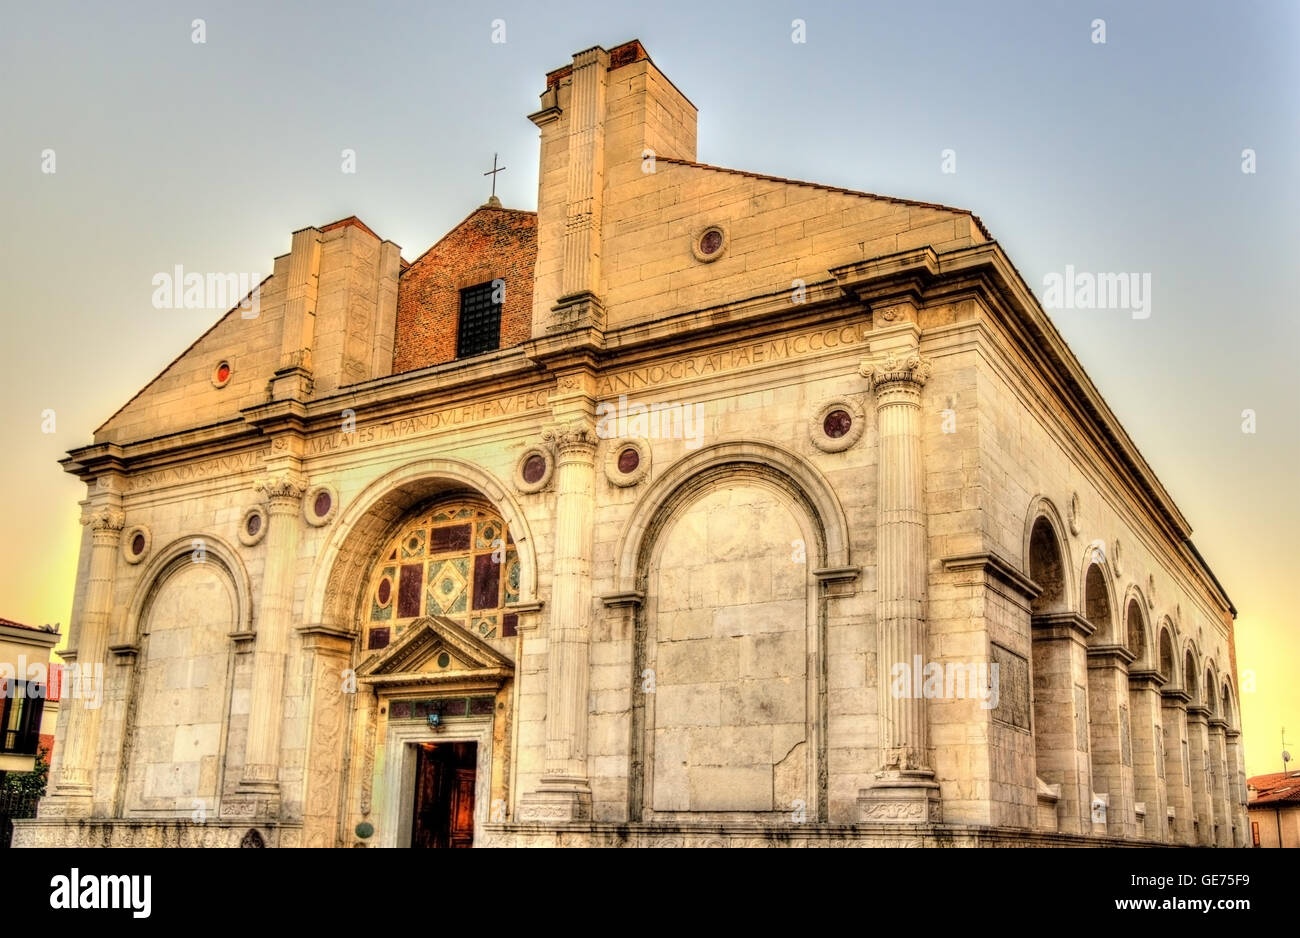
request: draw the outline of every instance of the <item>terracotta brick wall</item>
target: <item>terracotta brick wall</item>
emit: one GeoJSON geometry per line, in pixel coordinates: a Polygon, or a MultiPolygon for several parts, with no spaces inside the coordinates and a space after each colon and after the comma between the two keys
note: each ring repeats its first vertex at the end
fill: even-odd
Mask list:
{"type": "Polygon", "coordinates": [[[501,348],[506,348],[527,340],[531,334],[532,294],[536,244],[536,213],[482,206],[408,267],[399,280],[394,349],[393,373],[402,373],[455,359],[461,289],[501,278],[506,282],[501,324],[501,348]]]}

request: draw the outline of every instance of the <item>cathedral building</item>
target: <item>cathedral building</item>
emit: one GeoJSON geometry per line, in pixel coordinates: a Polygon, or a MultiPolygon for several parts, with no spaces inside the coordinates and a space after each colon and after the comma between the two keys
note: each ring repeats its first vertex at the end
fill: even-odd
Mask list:
{"type": "Polygon", "coordinates": [[[536,212],[505,208],[493,197],[414,261],[355,217],[298,231],[254,296],[224,316],[62,462],[88,487],[68,661],[103,683],[100,706],[66,695],[49,797],[15,832],[15,844],[242,846],[755,845],[1245,844],[1247,832],[1231,601],[1190,540],[1190,527],[1000,246],[971,212],[697,162],[695,107],[635,42],[583,51],[547,76],[537,111],[541,164],[536,212]]]}

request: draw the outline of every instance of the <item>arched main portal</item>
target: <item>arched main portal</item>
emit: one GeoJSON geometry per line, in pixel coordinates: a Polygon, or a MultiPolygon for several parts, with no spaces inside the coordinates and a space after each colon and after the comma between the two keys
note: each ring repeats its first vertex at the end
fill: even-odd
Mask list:
{"type": "MultiPolygon", "coordinates": [[[[309,582],[305,619],[328,640],[332,635],[347,636],[358,692],[349,698],[353,729],[342,737],[348,753],[342,831],[346,843],[358,828],[374,830],[369,843],[391,847],[415,843],[474,843],[497,805],[509,803],[511,731],[515,719],[514,664],[519,654],[518,617],[536,614],[537,557],[529,525],[513,496],[489,472],[461,460],[434,457],[392,470],[345,500],[309,582]]],[[[334,674],[325,670],[313,698],[313,721],[338,697],[334,674]]],[[[313,748],[308,758],[314,765],[337,766],[339,752],[313,748]]],[[[328,786],[322,786],[322,805],[329,800],[328,786]]]]}

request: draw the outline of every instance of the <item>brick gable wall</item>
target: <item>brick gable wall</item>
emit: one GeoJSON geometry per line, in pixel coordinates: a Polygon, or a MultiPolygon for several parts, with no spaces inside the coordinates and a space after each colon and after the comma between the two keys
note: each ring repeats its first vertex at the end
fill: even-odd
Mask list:
{"type": "Polygon", "coordinates": [[[481,207],[407,268],[399,280],[394,347],[393,374],[406,372],[455,359],[461,289],[500,278],[506,283],[501,322],[501,348],[519,344],[531,337],[533,277],[537,250],[536,213],[492,207],[481,207]]]}

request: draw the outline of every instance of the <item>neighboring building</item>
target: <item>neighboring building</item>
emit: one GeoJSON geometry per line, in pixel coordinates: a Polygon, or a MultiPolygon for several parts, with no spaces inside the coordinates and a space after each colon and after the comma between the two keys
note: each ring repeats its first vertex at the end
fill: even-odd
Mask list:
{"type": "Polygon", "coordinates": [[[541,130],[538,213],[482,205],[413,264],[356,218],[298,231],[261,288],[258,316],[231,311],[64,461],[88,485],[69,661],[105,666],[103,708],[67,704],[52,796],[15,834],[16,844],[324,845],[1071,844],[1158,842],[1246,844],[1232,604],[1188,538],[1191,529],[998,244],[968,211],[695,163],[696,110],[634,42],[584,51],[549,76],[533,121],[541,130]]]}
{"type": "Polygon", "coordinates": [[[47,760],[53,750],[57,701],[57,671],[51,683],[51,650],[61,637],[56,629],[34,627],[0,617],[0,773],[33,771],[38,751],[45,749],[47,760]]]}
{"type": "Polygon", "coordinates": [[[1258,847],[1300,847],[1300,771],[1287,773],[1275,773],[1252,777],[1248,781],[1248,801],[1247,806],[1251,831],[1251,845],[1258,847]]]}

